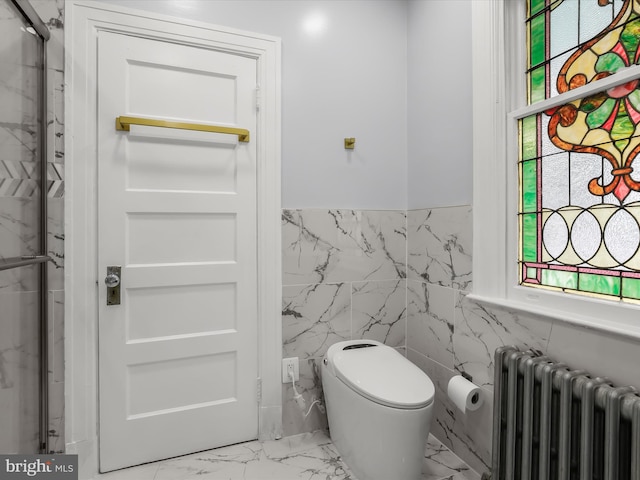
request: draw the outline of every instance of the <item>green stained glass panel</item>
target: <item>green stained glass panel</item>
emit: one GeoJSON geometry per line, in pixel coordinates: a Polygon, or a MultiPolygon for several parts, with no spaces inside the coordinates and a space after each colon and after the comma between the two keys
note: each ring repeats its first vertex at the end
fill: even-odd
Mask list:
{"type": "Polygon", "coordinates": [[[640,299],[640,279],[628,278],[622,278],[622,296],[627,298],[640,299]]]}
{"type": "Polygon", "coordinates": [[[635,126],[627,113],[624,103],[620,102],[619,110],[611,131],[610,135],[612,139],[617,140],[614,144],[619,151],[622,153],[629,144],[629,139],[633,134],[635,130],[635,126]]]}
{"type": "Polygon", "coordinates": [[[553,270],[542,270],[542,284],[552,286],[569,289],[577,289],[578,283],[578,272],[572,272],[553,270]]]}
{"type": "Polygon", "coordinates": [[[524,161],[522,165],[522,185],[521,189],[522,193],[522,211],[526,213],[537,211],[537,161],[535,160],[524,161]]]}
{"type": "Polygon", "coordinates": [[[640,39],[640,19],[636,19],[626,24],[622,32],[620,40],[624,47],[627,52],[635,52],[638,46],[640,39]]]}
{"type": "Polygon", "coordinates": [[[585,102],[585,110],[592,109],[592,112],[587,115],[586,120],[587,126],[592,129],[601,127],[610,117],[618,103],[613,99],[610,98],[599,104],[597,108],[593,108],[591,103],[585,102]]]}
{"type": "Polygon", "coordinates": [[[533,279],[537,277],[537,268],[530,268],[530,267],[526,269],[526,274],[528,279],[529,278],[533,279]]]}
{"type": "Polygon", "coordinates": [[[529,160],[537,157],[537,130],[536,115],[532,115],[521,120],[520,122],[521,128],[522,160],[529,160]]]}
{"type": "Polygon", "coordinates": [[[529,96],[529,103],[531,104],[545,99],[546,97],[545,83],[546,73],[546,68],[544,65],[532,70],[529,74],[530,87],[529,96]]]}
{"type": "Polygon", "coordinates": [[[529,3],[529,15],[534,15],[539,12],[544,8],[545,4],[545,0],[530,0],[529,3]]]}
{"type": "Polygon", "coordinates": [[[537,260],[537,214],[523,214],[521,217],[521,222],[522,260],[533,262],[537,260]]]}
{"type": "Polygon", "coordinates": [[[579,276],[579,288],[581,291],[590,292],[608,295],[620,295],[620,277],[615,277],[593,274],[581,273],[579,276]]]}
{"type": "Polygon", "coordinates": [[[611,53],[606,53],[598,58],[594,69],[598,72],[606,72],[613,73],[625,67],[625,64],[621,57],[617,54],[611,53]]]}
{"type": "Polygon", "coordinates": [[[542,63],[546,60],[545,57],[545,15],[538,15],[530,20],[530,67],[534,67],[542,63]]]}

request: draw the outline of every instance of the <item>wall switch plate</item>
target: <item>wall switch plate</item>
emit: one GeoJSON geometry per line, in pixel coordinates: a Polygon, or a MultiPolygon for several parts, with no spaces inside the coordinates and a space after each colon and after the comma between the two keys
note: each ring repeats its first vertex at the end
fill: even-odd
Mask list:
{"type": "Polygon", "coordinates": [[[289,376],[289,371],[293,371],[295,381],[299,381],[299,361],[298,357],[292,357],[290,358],[286,358],[282,360],[282,383],[291,383],[291,380],[289,376]]]}

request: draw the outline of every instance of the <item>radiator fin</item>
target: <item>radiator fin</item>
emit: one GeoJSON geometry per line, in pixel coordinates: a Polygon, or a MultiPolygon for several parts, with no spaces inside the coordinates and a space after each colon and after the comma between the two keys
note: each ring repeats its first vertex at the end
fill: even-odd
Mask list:
{"type": "Polygon", "coordinates": [[[606,378],[592,378],[586,371],[570,369],[567,365],[553,361],[534,352],[524,352],[514,347],[501,347],[495,351],[494,410],[492,480],[640,480],[640,397],[634,387],[615,388],[606,378]]]}

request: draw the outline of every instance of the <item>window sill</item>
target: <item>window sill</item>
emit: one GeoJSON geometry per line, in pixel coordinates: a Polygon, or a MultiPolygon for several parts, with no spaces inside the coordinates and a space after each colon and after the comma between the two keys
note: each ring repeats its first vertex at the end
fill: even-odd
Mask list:
{"type": "Polygon", "coordinates": [[[534,317],[543,317],[548,319],[560,321],[584,329],[640,340],[640,313],[637,317],[638,321],[638,325],[631,325],[624,323],[592,317],[586,314],[569,313],[551,308],[540,306],[539,302],[533,303],[528,303],[511,299],[498,297],[494,297],[471,293],[467,295],[467,298],[477,303],[488,306],[530,315],[534,317]]]}

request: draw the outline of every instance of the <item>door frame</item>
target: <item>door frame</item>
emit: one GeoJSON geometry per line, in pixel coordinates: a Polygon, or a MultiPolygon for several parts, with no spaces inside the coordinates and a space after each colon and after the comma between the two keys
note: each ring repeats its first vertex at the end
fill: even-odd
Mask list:
{"type": "Polygon", "coordinates": [[[183,19],[84,0],[70,0],[65,5],[65,173],[66,178],[65,209],[65,426],[66,452],[80,455],[80,478],[90,478],[98,472],[98,289],[103,281],[97,270],[97,61],[96,57],[98,32],[106,31],[205,47],[255,58],[257,62],[259,92],[255,99],[260,102],[256,135],[252,134],[252,140],[257,142],[258,351],[261,398],[257,405],[259,439],[264,440],[279,438],[282,433],[282,402],[280,368],[282,345],[281,312],[281,173],[281,42],[279,38],[183,19]]]}

